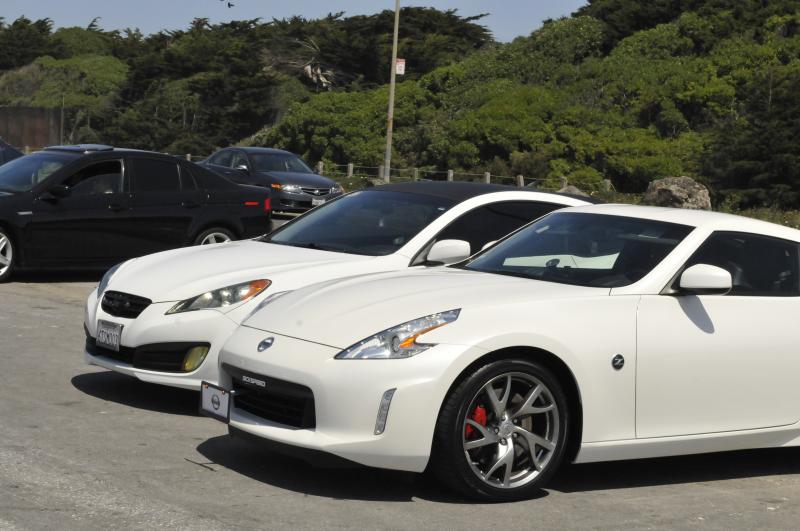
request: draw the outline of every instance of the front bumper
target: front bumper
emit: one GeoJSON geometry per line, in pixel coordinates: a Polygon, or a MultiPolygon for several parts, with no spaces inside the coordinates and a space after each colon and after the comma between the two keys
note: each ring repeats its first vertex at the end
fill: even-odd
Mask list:
{"type": "Polygon", "coordinates": [[[86,363],[132,376],[146,382],[199,391],[202,381],[217,383],[219,374],[217,360],[220,347],[239,325],[226,315],[216,311],[208,310],[172,315],[164,315],[175,303],[153,303],[135,319],[126,319],[110,315],[104,311],[98,302],[96,289],[87,300],[84,324],[87,336],[87,347],[83,350],[86,363]],[[183,345],[187,348],[193,345],[210,345],[208,353],[200,366],[190,373],[160,371],[136,367],[122,355],[105,356],[92,346],[96,333],[99,319],[124,325],[120,343],[127,354],[137,350],[159,350],[150,347],[162,345],[183,345]]]}
{"type": "Polygon", "coordinates": [[[456,374],[454,361],[464,354],[468,347],[449,345],[439,345],[416,357],[400,360],[334,360],[339,349],[241,326],[230,338],[220,352],[220,386],[232,390],[235,379],[244,372],[269,383],[272,378],[306,387],[313,393],[315,420],[313,428],[299,428],[264,418],[237,407],[234,395],[230,419],[230,428],[277,443],[325,453],[366,466],[416,472],[422,472],[427,466],[440,407],[456,374]],[[384,432],[376,436],[375,431],[380,402],[385,392],[395,388],[384,432]],[[274,337],[273,347],[260,353],[256,350],[258,344],[268,337],[274,337]]]}
{"type": "Polygon", "coordinates": [[[305,212],[314,207],[313,200],[317,200],[321,199],[327,202],[341,196],[342,192],[320,195],[313,195],[303,192],[273,191],[273,202],[272,207],[274,211],[293,213],[300,213],[305,212]]]}

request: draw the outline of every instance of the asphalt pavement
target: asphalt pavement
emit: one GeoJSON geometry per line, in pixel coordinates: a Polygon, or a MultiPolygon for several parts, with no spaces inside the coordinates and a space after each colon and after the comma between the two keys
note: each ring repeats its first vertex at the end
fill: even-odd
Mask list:
{"type": "Polygon", "coordinates": [[[798,529],[800,525],[800,448],[751,451],[677,458],[566,466],[550,487],[534,500],[508,504],[478,504],[456,498],[432,481],[414,475],[369,469],[325,470],[270,453],[253,444],[229,438],[224,425],[197,415],[198,393],[155,386],[83,364],[83,301],[98,279],[91,276],[28,275],[0,287],[0,529],[280,529],[704,529],[798,529]]]}

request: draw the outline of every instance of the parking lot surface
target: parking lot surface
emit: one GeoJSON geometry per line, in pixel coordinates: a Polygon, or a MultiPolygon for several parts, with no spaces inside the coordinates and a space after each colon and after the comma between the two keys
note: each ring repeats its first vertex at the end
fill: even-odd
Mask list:
{"type": "Polygon", "coordinates": [[[453,497],[433,482],[414,475],[365,469],[323,470],[267,452],[254,444],[229,438],[223,424],[197,415],[197,393],[143,384],[134,379],[83,365],[83,301],[98,279],[90,276],[61,277],[30,275],[0,288],[0,529],[206,528],[388,529],[797,529],[800,521],[800,449],[763,450],[666,459],[568,466],[538,499],[512,504],[476,504],[453,497]]]}

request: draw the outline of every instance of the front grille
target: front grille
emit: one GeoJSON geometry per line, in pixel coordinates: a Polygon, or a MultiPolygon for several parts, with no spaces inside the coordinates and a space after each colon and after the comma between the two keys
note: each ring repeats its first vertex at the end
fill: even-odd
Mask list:
{"type": "Polygon", "coordinates": [[[121,346],[119,352],[97,346],[95,338],[87,337],[86,342],[86,349],[91,355],[108,358],[130,365],[135,368],[160,372],[183,373],[183,364],[185,356],[190,349],[203,346],[209,347],[209,343],[169,343],[146,345],[135,348],[121,346]]]}
{"type": "Polygon", "coordinates": [[[104,311],[110,315],[122,318],[135,319],[153,302],[151,300],[141,297],[124,293],[112,291],[107,291],[103,297],[101,306],[104,311]]]}
{"type": "Polygon", "coordinates": [[[247,372],[225,364],[222,368],[231,375],[233,380],[233,406],[238,409],[267,420],[288,426],[301,429],[314,429],[316,425],[314,396],[310,388],[298,384],[247,372]],[[243,376],[248,376],[265,383],[265,387],[243,381],[243,376]]]}
{"type": "Polygon", "coordinates": [[[322,196],[330,194],[330,188],[305,188],[300,188],[304,193],[315,196],[322,196]]]}

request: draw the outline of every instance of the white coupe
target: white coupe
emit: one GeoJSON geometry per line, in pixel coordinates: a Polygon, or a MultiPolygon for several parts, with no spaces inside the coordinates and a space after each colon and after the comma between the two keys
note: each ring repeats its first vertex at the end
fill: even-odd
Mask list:
{"type": "Polygon", "coordinates": [[[793,319],[800,313],[800,231],[725,214],[634,206],[602,205],[561,210],[542,218],[467,261],[453,267],[369,275],[320,284],[271,298],[230,337],[221,354],[220,386],[203,384],[202,410],[228,423],[233,434],[254,436],[291,449],[332,456],[370,466],[418,472],[428,469],[460,492],[486,500],[510,500],[532,496],[565,460],[584,462],[640,458],[750,448],[800,445],[800,331],[793,319]]]}
{"type": "Polygon", "coordinates": [[[198,390],[202,381],[217,382],[217,352],[231,333],[264,301],[275,294],[328,280],[366,273],[399,270],[460,261],[519,227],[558,208],[587,204],[588,199],[494,185],[444,182],[421,182],[381,186],[349,194],[303,215],[263,239],[173,250],[128,261],[108,272],[87,301],[85,316],[87,362],[149,382],[198,390]]]}

